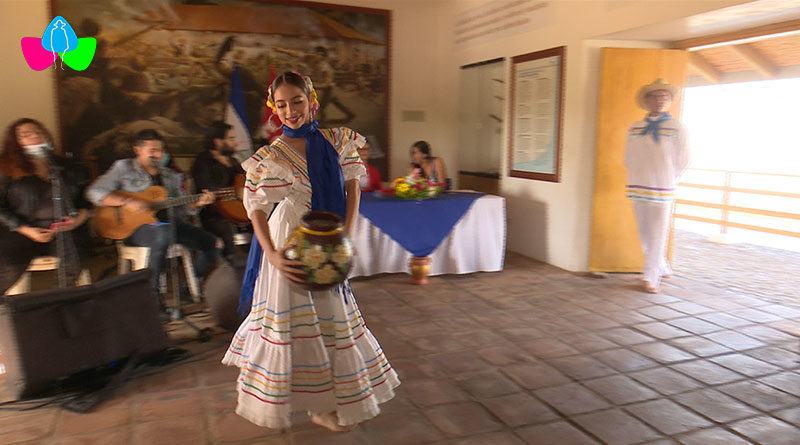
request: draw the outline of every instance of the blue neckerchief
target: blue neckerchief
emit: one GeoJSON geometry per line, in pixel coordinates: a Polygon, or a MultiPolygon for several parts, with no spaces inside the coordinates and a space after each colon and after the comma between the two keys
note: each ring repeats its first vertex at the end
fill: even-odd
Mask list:
{"type": "Polygon", "coordinates": [[[643,136],[647,135],[650,131],[654,141],[657,143],[659,142],[659,131],[661,123],[671,118],[671,116],[667,111],[654,120],[650,119],[649,115],[645,117],[647,124],[644,130],[641,134],[643,136]]]}
{"type": "Polygon", "coordinates": [[[346,211],[346,201],[343,175],[338,153],[318,129],[318,121],[313,121],[295,130],[283,125],[283,135],[294,138],[305,138],[306,144],[306,160],[309,178],[312,190],[311,210],[324,210],[337,213],[344,222],[346,211]]]}
{"type": "MultiPolygon", "coordinates": [[[[324,136],[319,132],[317,122],[313,121],[296,130],[283,125],[283,132],[286,136],[294,138],[306,138],[306,156],[309,178],[312,188],[312,210],[324,210],[331,211],[339,215],[344,222],[346,211],[346,203],[343,174],[337,152],[324,136]]],[[[244,318],[250,311],[256,279],[259,274],[263,251],[255,235],[252,240],[245,273],[240,294],[238,311],[244,318]]],[[[344,295],[345,303],[347,303],[346,295],[344,295]]]]}

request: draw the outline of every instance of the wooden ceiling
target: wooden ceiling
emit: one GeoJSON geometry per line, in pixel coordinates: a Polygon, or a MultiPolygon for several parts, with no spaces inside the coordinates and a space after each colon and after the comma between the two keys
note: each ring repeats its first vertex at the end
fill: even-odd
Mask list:
{"type": "Polygon", "coordinates": [[[703,37],[674,42],[673,47],[691,51],[690,58],[689,76],[700,76],[708,83],[719,83],[735,74],[740,79],[750,76],[753,80],[792,77],[800,76],[800,20],[791,21],[714,36],[703,37]]]}

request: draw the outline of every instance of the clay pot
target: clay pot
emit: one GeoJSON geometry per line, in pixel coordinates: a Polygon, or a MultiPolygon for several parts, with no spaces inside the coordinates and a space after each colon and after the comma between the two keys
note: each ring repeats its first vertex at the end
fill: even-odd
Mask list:
{"type": "Polygon", "coordinates": [[[410,269],[412,277],[412,284],[428,284],[428,275],[430,271],[430,257],[412,257],[409,262],[410,269]]]}
{"type": "Polygon", "coordinates": [[[303,216],[298,227],[290,236],[288,243],[291,247],[287,249],[285,254],[288,259],[297,260],[304,263],[303,269],[306,273],[306,281],[302,284],[292,283],[305,289],[315,291],[328,289],[342,283],[347,277],[352,267],[353,248],[350,239],[345,235],[340,217],[334,213],[325,211],[310,211],[303,216]]]}

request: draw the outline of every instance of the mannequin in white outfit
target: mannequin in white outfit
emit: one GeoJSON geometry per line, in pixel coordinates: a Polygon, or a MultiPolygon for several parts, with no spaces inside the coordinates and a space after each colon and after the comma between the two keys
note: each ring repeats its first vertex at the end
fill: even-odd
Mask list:
{"type": "Polygon", "coordinates": [[[658,79],[653,83],[642,87],[637,96],[637,104],[649,112],[644,119],[633,123],[629,129],[625,153],[625,164],[628,172],[627,195],[632,201],[645,260],[642,272],[642,286],[646,292],[658,293],[661,279],[673,273],[666,259],[666,246],[675,188],[678,179],[689,163],[689,154],[685,128],[667,113],[678,90],[675,86],[658,79]]]}

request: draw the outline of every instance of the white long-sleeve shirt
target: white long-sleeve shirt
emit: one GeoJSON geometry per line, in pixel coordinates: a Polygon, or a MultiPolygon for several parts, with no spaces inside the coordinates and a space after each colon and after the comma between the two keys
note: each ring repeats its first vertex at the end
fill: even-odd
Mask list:
{"type": "Polygon", "coordinates": [[[659,142],[655,142],[651,133],[642,134],[648,123],[646,119],[635,122],[629,127],[625,151],[625,164],[628,174],[626,190],[628,198],[651,201],[669,202],[674,199],[675,186],[679,177],[689,164],[689,149],[685,127],[676,119],[670,118],[661,123],[659,129],[659,142]]]}

